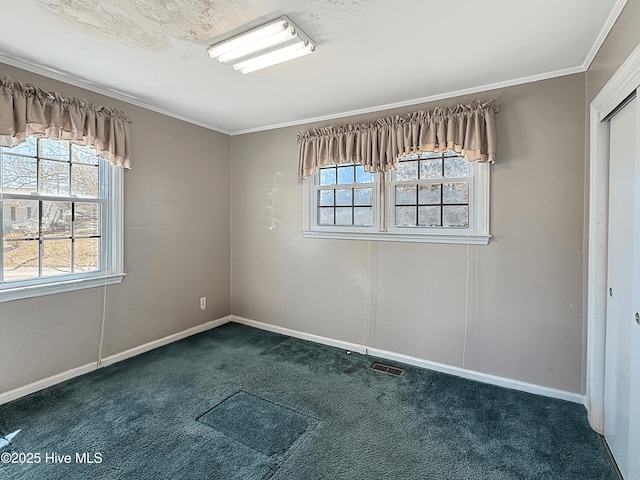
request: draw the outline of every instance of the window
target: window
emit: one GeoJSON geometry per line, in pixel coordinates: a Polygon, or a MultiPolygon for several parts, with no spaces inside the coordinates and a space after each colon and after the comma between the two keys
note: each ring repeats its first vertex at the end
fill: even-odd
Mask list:
{"type": "Polygon", "coordinates": [[[305,180],[306,197],[304,234],[308,237],[447,243],[487,244],[490,238],[488,216],[489,188],[489,165],[484,163],[468,162],[452,150],[441,153],[425,153],[408,155],[400,159],[395,169],[385,173],[368,174],[359,164],[343,164],[320,167],[314,174],[305,180]]]}
{"type": "Polygon", "coordinates": [[[93,149],[68,142],[42,138],[30,137],[15,148],[0,147],[0,168],[1,202],[4,213],[1,217],[0,301],[71,290],[122,281],[122,176],[121,169],[97,157],[93,149]]]}
{"type": "Polygon", "coordinates": [[[334,230],[341,227],[356,228],[360,231],[370,230],[377,224],[375,214],[376,208],[376,183],[372,174],[365,172],[362,166],[353,164],[327,166],[320,169],[318,185],[316,186],[314,195],[316,202],[314,222],[318,227],[334,230]]]}

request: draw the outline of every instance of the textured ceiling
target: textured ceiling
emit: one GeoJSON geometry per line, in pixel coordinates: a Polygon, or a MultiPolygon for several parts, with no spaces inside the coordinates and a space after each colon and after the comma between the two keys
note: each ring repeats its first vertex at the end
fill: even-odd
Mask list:
{"type": "Polygon", "coordinates": [[[0,62],[11,64],[228,133],[239,133],[403,104],[585,70],[626,0],[540,0],[525,2],[507,0],[187,0],[0,0],[3,24],[0,34],[0,62]],[[207,57],[205,46],[282,15],[286,14],[318,44],[316,53],[245,76],[207,57]]]}

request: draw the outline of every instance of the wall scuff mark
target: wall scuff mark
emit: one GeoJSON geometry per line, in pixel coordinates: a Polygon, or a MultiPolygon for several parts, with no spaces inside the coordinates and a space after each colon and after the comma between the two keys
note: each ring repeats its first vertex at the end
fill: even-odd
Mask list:
{"type": "Polygon", "coordinates": [[[278,223],[282,222],[276,216],[277,201],[276,201],[280,188],[278,180],[279,177],[285,175],[280,172],[276,172],[272,177],[273,183],[274,185],[271,191],[266,194],[269,199],[271,203],[266,207],[269,212],[270,223],[269,230],[275,230],[278,223]]]}

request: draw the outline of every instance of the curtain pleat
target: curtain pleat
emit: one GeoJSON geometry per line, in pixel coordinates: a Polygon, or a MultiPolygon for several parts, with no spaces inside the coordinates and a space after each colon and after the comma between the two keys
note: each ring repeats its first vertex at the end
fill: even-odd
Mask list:
{"type": "Polygon", "coordinates": [[[126,168],[130,168],[129,128],[131,121],[123,112],[96,104],[89,104],[84,100],[71,97],[64,97],[54,92],[46,92],[29,84],[24,84],[6,77],[0,80],[0,146],[13,147],[25,141],[27,137],[34,135],[59,140],[67,140],[77,144],[90,146],[97,150],[99,157],[126,168]]]}
{"type": "Polygon", "coordinates": [[[298,174],[299,178],[305,178],[311,175],[321,166],[345,163],[361,163],[367,172],[384,172],[395,167],[401,157],[408,154],[427,152],[436,152],[452,149],[471,162],[495,162],[496,152],[496,137],[494,113],[500,111],[494,100],[483,103],[477,100],[469,104],[457,106],[453,108],[436,108],[431,112],[420,111],[401,116],[384,117],[373,121],[345,125],[338,127],[331,126],[314,129],[298,134],[299,152],[299,163],[298,174]]]}

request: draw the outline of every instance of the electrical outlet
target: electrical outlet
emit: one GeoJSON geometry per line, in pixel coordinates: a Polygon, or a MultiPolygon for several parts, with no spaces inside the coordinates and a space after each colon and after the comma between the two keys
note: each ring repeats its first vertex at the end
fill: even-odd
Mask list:
{"type": "Polygon", "coordinates": [[[200,309],[202,310],[206,310],[206,297],[201,297],[200,300],[200,309]]]}

